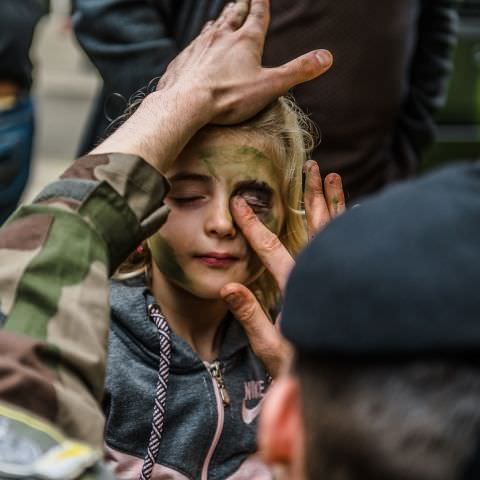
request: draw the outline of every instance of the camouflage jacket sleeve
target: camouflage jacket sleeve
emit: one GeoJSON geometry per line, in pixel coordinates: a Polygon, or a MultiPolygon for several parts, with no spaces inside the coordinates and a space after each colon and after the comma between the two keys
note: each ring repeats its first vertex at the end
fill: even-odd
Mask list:
{"type": "Polygon", "coordinates": [[[103,442],[103,417],[100,407],[103,393],[109,316],[108,297],[108,276],[138,244],[161,226],[166,219],[167,209],[162,203],[169,186],[163,176],[137,156],[120,154],[86,156],[78,160],[55,182],[47,186],[31,205],[20,208],[0,231],[0,325],[4,326],[0,334],[0,400],[26,409],[51,421],[69,436],[99,447],[103,442]]]}

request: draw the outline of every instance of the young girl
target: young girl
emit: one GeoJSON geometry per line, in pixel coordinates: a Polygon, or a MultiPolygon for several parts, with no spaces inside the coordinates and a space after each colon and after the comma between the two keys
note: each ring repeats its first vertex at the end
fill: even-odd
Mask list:
{"type": "Polygon", "coordinates": [[[231,315],[219,294],[221,288],[232,281],[247,285],[256,295],[265,311],[272,312],[278,307],[279,293],[275,282],[254,254],[233,220],[230,207],[233,197],[241,196],[269,229],[275,233],[294,257],[306,242],[304,220],[301,214],[302,169],[313,138],[304,128],[306,123],[292,102],[282,98],[248,122],[231,127],[209,126],[201,130],[185,148],[169,172],[165,173],[172,187],[165,201],[171,210],[166,224],[131,256],[121,268],[111,288],[112,313],[105,401],[107,450],[119,479],[149,478],[160,479],[271,479],[270,473],[255,456],[257,418],[270,377],[262,364],[253,353],[242,327],[231,315]]]}

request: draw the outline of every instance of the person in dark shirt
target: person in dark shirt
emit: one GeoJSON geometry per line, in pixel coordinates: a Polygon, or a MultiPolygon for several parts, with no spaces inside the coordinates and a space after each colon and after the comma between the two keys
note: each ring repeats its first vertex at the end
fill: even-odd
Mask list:
{"type": "Polygon", "coordinates": [[[456,37],[457,19],[454,0],[370,0],[366,2],[351,0],[339,2],[320,0],[302,0],[293,3],[286,0],[272,1],[272,22],[267,39],[264,60],[267,65],[281,61],[313,44],[326,45],[334,55],[335,67],[323,78],[294,90],[297,102],[311,114],[320,131],[321,142],[313,157],[319,162],[322,172],[338,171],[342,176],[347,194],[351,200],[379,189],[387,183],[414,175],[417,171],[424,151],[434,140],[435,127],[433,115],[443,103],[449,74],[452,67],[451,54],[456,37]]]}

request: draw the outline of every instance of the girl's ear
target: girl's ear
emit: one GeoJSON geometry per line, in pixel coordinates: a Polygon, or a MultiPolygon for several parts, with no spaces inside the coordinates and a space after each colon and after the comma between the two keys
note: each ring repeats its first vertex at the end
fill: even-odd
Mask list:
{"type": "Polygon", "coordinates": [[[304,436],[299,387],[298,380],[290,376],[285,376],[276,380],[272,385],[265,399],[260,420],[258,439],[260,453],[267,464],[283,464],[297,472],[299,465],[303,464],[304,436]]]}

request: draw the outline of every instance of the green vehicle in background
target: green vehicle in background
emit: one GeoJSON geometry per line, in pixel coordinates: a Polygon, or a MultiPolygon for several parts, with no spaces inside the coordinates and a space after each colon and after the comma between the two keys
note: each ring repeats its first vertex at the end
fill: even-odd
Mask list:
{"type": "Polygon", "coordinates": [[[425,155],[423,161],[423,170],[432,168],[456,161],[480,159],[480,0],[458,0],[458,7],[460,20],[458,42],[454,58],[454,68],[450,80],[447,101],[445,106],[436,117],[438,128],[438,135],[437,142],[425,155]]]}

